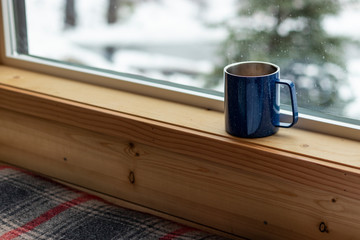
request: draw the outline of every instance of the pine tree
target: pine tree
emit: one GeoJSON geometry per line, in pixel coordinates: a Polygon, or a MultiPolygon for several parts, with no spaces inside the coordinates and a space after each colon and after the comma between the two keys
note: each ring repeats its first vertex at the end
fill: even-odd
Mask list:
{"type": "MultiPolygon", "coordinates": [[[[293,80],[296,86],[299,106],[314,109],[325,109],[330,112],[334,110],[339,111],[349,101],[340,97],[338,89],[346,82],[347,76],[346,71],[345,52],[344,48],[349,41],[344,37],[331,36],[325,31],[322,24],[325,16],[338,14],[344,1],[336,0],[323,1],[319,0],[296,0],[292,1],[284,0],[238,0],[237,16],[223,24],[229,30],[229,36],[222,46],[223,58],[222,66],[232,62],[253,60],[273,62],[281,67],[281,77],[293,80]]],[[[216,76],[222,75],[222,68],[218,68],[216,76]]]]}

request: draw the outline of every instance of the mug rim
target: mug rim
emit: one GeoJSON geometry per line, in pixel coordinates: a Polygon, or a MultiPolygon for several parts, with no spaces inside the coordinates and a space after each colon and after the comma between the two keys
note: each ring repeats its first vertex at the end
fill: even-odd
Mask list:
{"type": "Polygon", "coordinates": [[[246,61],[242,62],[236,62],[228,65],[224,67],[224,72],[227,74],[237,77],[254,77],[252,78],[260,77],[264,77],[272,75],[277,73],[280,71],[280,67],[275,64],[269,62],[259,61],[246,61]],[[248,64],[255,63],[259,64],[270,65],[276,68],[276,71],[273,72],[269,74],[258,75],[254,76],[240,75],[231,73],[227,70],[231,67],[244,64],[248,64]]]}

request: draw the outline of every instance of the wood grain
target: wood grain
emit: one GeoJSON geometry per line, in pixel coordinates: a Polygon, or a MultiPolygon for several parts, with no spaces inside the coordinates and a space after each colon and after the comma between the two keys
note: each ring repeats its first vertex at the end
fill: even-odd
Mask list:
{"type": "Polygon", "coordinates": [[[360,142],[326,135],[313,132],[309,132],[293,128],[289,129],[280,129],[279,133],[271,137],[256,139],[239,139],[229,136],[224,129],[224,117],[222,113],[171,102],[98,86],[70,80],[4,66],[0,66],[0,82],[3,86],[7,86],[47,95],[57,98],[65,99],[91,106],[142,118],[153,120],[157,122],[166,123],[171,125],[203,132],[209,134],[219,136],[230,141],[234,141],[303,155],[308,157],[315,158],[351,166],[360,167],[360,142]]]}
{"type": "MultiPolygon", "coordinates": [[[[75,116],[66,124],[58,122],[60,114],[49,120],[7,110],[0,109],[0,160],[19,166],[71,183],[147,207],[154,210],[224,231],[237,236],[253,239],[349,239],[360,234],[357,225],[360,220],[359,193],[360,177],[355,172],[339,170],[308,161],[302,161],[269,151],[265,153],[255,149],[246,149],[236,142],[221,148],[216,138],[204,143],[201,135],[197,137],[189,133],[180,135],[157,128],[146,121],[141,124],[137,121],[127,124],[125,118],[118,117],[117,124],[109,122],[108,116],[89,117],[73,110],[75,116]],[[321,222],[325,222],[329,229],[329,233],[321,233],[318,228],[321,222]],[[96,131],[99,127],[87,129],[90,121],[93,125],[100,122],[106,130],[96,131]],[[128,178],[130,171],[135,173],[135,184],[130,183],[128,178]]],[[[33,111],[31,101],[23,99],[30,114],[35,115],[53,109],[64,113],[66,107],[62,105],[53,106],[34,104],[43,110],[33,111]]]]}
{"type": "Polygon", "coordinates": [[[76,83],[62,79],[50,78],[55,81],[47,84],[48,76],[29,72],[17,71],[11,72],[12,68],[0,67],[1,72],[0,87],[0,160],[64,181],[163,213],[223,231],[236,237],[255,239],[352,239],[360,234],[358,226],[360,215],[360,187],[359,142],[341,139],[294,129],[283,131],[272,137],[256,140],[237,139],[226,135],[220,126],[220,114],[164,101],[118,92],[119,96],[110,90],[76,83]],[[319,225],[323,222],[328,226],[328,232],[319,232],[319,225]],[[134,173],[134,181],[129,180],[130,173],[134,173]]]}

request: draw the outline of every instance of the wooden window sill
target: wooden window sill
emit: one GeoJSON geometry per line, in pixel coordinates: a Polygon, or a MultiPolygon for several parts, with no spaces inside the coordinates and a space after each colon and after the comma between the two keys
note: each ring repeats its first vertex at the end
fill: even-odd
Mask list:
{"type": "MultiPolygon", "coordinates": [[[[313,222],[333,221],[332,229],[336,229],[331,236],[336,239],[343,234],[360,234],[356,225],[360,220],[360,190],[360,142],[297,129],[281,129],[276,135],[259,139],[243,139],[232,137],[225,132],[223,113],[208,110],[88,84],[0,65],[0,108],[9,111],[83,129],[117,138],[128,139],[131,151],[133,142],[160,149],[162,154],[173,153],[180,159],[186,156],[192,161],[201,160],[212,164],[214,169],[199,167],[203,165],[192,162],[197,169],[187,169],[189,178],[194,177],[199,173],[207,175],[208,182],[203,189],[205,195],[215,182],[214,178],[225,172],[235,170],[247,176],[246,183],[230,174],[228,179],[223,181],[224,197],[231,193],[226,191],[236,185],[253,186],[253,191],[245,194],[254,204],[258,201],[270,203],[262,211],[268,214],[288,214],[280,212],[271,212],[277,205],[294,212],[293,218],[302,210],[313,222]],[[330,206],[334,201],[342,203],[338,209],[330,206]],[[271,182],[271,190],[266,185],[266,181],[271,182]],[[262,176],[261,180],[254,176],[262,176]]],[[[229,216],[227,224],[214,221],[213,227],[238,235],[250,229],[247,236],[256,238],[260,236],[287,240],[286,236],[314,236],[314,239],[322,239],[317,226],[307,232],[303,232],[307,221],[305,217],[298,227],[291,230],[284,219],[279,220],[279,224],[272,230],[267,226],[262,226],[249,220],[248,224],[236,230],[229,216]]],[[[207,219],[190,215],[181,217],[194,217],[191,221],[207,221],[207,219]]],[[[0,155],[6,163],[11,157],[0,150],[0,155]]],[[[156,208],[162,206],[150,201],[144,206],[156,208]]],[[[163,211],[176,212],[181,210],[169,207],[163,211]]],[[[48,175],[56,175],[56,171],[49,167],[46,171],[54,171],[48,175]]],[[[11,121],[13,114],[4,112],[7,117],[11,121]]],[[[31,168],[33,163],[23,163],[25,167],[31,168]]],[[[260,224],[268,225],[264,218],[260,224]]],[[[4,139],[2,144],[9,144],[4,139]]],[[[240,196],[244,193],[238,189],[240,196]]],[[[229,205],[233,204],[228,197],[229,205]]],[[[244,215],[248,216],[245,208],[244,215]]],[[[247,221],[245,217],[241,221],[247,221]]],[[[219,200],[208,200],[215,202],[219,200]]]]}
{"type": "MultiPolygon", "coordinates": [[[[17,90],[30,96],[38,96],[45,100],[49,99],[56,101],[71,103],[79,107],[84,107],[128,115],[137,118],[151,121],[178,131],[182,129],[186,132],[196,132],[200,135],[218,139],[226,143],[246,145],[265,151],[272,151],[288,153],[299,159],[310,159],[321,164],[340,168],[347,167],[354,170],[360,168],[360,142],[294,128],[288,129],[282,129],[276,134],[267,138],[251,139],[234,138],[226,133],[224,129],[224,118],[223,113],[218,112],[153,98],[84,83],[4,66],[0,66],[0,82],[2,89],[17,90]]],[[[5,107],[2,100],[1,105],[6,108],[12,108],[11,103],[5,107]]],[[[57,121],[63,121],[60,116],[57,121]]],[[[14,105],[13,111],[17,109],[14,105]]]]}

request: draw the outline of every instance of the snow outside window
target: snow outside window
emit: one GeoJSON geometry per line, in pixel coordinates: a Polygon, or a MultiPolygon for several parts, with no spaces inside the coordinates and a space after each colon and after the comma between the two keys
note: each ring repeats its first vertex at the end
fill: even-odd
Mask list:
{"type": "Polygon", "coordinates": [[[360,32],[356,23],[360,23],[360,0],[337,0],[327,1],[299,0],[289,1],[275,0],[271,1],[255,0],[62,0],[25,0],[26,30],[27,45],[25,54],[85,66],[89,66],[129,74],[135,78],[139,76],[199,88],[223,92],[223,67],[227,64],[240,61],[255,60],[272,62],[280,66],[282,77],[295,81],[299,106],[304,111],[310,110],[330,116],[344,117],[354,122],[360,119],[360,32]]]}

